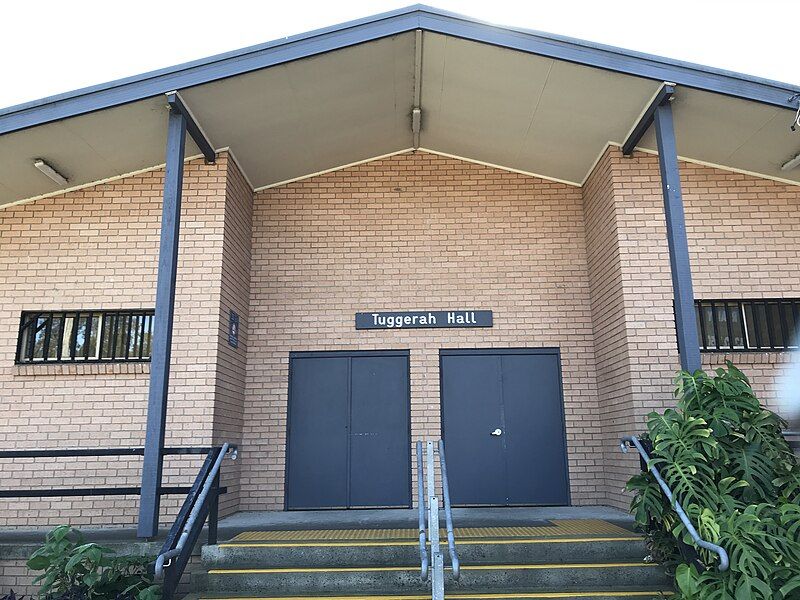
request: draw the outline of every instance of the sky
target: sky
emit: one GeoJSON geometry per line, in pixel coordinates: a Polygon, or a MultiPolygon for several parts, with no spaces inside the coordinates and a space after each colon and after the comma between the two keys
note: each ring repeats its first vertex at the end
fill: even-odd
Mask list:
{"type": "MultiPolygon", "coordinates": [[[[3,58],[0,108],[159,68],[406,6],[412,1],[344,0],[282,2],[231,0],[172,0],[39,1],[4,3],[0,53],[3,58]]],[[[430,0],[427,4],[494,23],[554,33],[731,70],[800,85],[800,55],[796,52],[800,18],[796,0],[619,0],[560,0],[543,2],[535,0],[430,0]]]]}

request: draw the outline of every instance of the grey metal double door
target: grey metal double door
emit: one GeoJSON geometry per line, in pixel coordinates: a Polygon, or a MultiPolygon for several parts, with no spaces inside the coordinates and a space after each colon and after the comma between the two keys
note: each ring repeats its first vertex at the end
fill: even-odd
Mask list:
{"type": "Polygon", "coordinates": [[[405,351],[364,351],[360,352],[310,352],[290,354],[290,367],[286,483],[286,509],[298,509],[389,507],[409,507],[411,503],[409,365],[409,353],[405,351]]]}
{"type": "Polygon", "coordinates": [[[559,354],[557,349],[441,350],[440,357],[442,420],[451,495],[454,504],[470,506],[569,505],[568,477],[559,354]]]}

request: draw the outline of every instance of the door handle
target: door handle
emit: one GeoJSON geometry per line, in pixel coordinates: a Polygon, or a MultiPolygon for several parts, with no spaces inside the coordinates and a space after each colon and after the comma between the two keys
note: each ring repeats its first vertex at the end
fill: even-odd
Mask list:
{"type": "Polygon", "coordinates": [[[491,432],[490,435],[493,436],[499,436],[502,434],[502,430],[498,428],[497,428],[491,432]]]}

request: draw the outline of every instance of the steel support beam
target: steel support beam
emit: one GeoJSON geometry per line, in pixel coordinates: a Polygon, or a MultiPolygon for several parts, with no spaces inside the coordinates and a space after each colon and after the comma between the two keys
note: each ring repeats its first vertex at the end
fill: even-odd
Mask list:
{"type": "Polygon", "coordinates": [[[210,164],[215,162],[216,154],[213,146],[210,142],[205,134],[195,120],[191,112],[185,104],[177,91],[172,91],[167,94],[167,101],[171,111],[176,111],[182,114],[186,121],[186,130],[198,146],[204,156],[206,163],[210,164]]]}
{"type": "Polygon", "coordinates": [[[137,536],[141,538],[152,538],[157,535],[158,527],[166,422],[167,402],[177,269],[180,216],[187,117],[181,110],[169,109],[166,157],[155,311],[154,317],[148,404],[137,536]]]}
{"type": "Polygon", "coordinates": [[[660,170],[664,202],[674,299],[674,308],[681,365],[682,369],[692,372],[701,368],[701,362],[693,293],[689,251],[681,189],[678,160],[675,140],[672,108],[668,99],[657,106],[654,112],[660,170]]]}
{"type": "Polygon", "coordinates": [[[636,146],[647,131],[653,122],[655,113],[657,108],[666,102],[670,102],[674,96],[675,90],[673,84],[665,83],[660,89],[637,123],[631,131],[626,140],[622,146],[623,155],[630,156],[636,146]]]}

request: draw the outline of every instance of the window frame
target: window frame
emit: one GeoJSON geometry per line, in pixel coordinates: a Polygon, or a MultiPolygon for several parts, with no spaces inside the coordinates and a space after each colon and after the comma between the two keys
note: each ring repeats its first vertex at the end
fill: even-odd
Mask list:
{"type": "Polygon", "coordinates": [[[800,350],[800,337],[797,330],[800,326],[800,298],[776,297],[767,298],[703,298],[694,300],[696,318],[698,325],[698,343],[701,353],[782,352],[791,352],[800,350]],[[731,318],[734,311],[738,312],[743,345],[740,347],[733,344],[734,336],[731,318]],[[706,329],[705,311],[710,309],[714,329],[713,334],[714,345],[708,345],[709,339],[706,329]],[[787,311],[791,312],[795,331],[787,324],[787,311]],[[724,326],[718,317],[720,309],[725,316],[724,326]],[[720,343],[727,335],[729,342],[727,346],[720,343]],[[777,310],[777,315],[772,315],[772,309],[777,310]],[[760,339],[766,332],[767,340],[760,339]],[[778,316],[778,323],[774,322],[774,316],[778,316]],[[725,327],[727,331],[721,331],[719,327],[725,327]]]}
{"type": "Polygon", "coordinates": [[[118,309],[27,310],[21,311],[18,329],[14,364],[19,365],[125,363],[151,361],[155,308],[150,308],[118,309]],[[34,357],[37,334],[44,328],[44,337],[41,357],[34,357]],[[60,323],[55,348],[55,357],[49,358],[54,349],[51,337],[55,323],[60,323]],[[138,319],[135,336],[131,336],[130,329],[134,319],[138,319]],[[84,324],[82,346],[78,350],[79,331],[84,324]],[[123,344],[125,355],[115,356],[121,340],[123,344]],[[104,336],[109,323],[114,325],[111,337],[104,336]],[[104,346],[110,350],[110,356],[103,356],[104,346]],[[126,329],[123,340],[119,336],[119,329],[126,329]],[[124,318],[128,326],[122,328],[118,327],[124,318]],[[149,355],[144,353],[149,338],[149,355]],[[96,341],[92,345],[91,340],[96,334],[96,341]],[[44,324],[38,324],[44,318],[44,324]]]}

